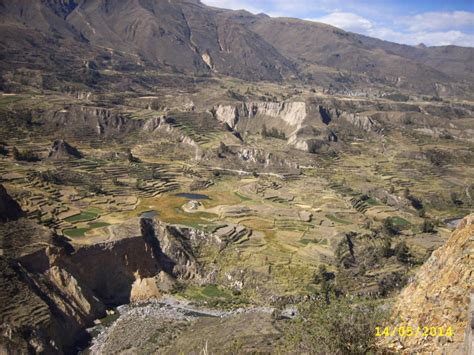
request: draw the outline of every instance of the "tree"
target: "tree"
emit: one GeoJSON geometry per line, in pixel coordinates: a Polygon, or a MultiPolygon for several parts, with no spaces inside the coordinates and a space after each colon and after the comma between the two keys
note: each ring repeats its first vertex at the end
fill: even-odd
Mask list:
{"type": "Polygon", "coordinates": [[[429,220],[425,220],[422,224],[421,229],[423,233],[433,233],[435,230],[433,222],[429,220]]]}
{"type": "Polygon", "coordinates": [[[391,218],[389,217],[383,221],[382,229],[383,233],[389,236],[392,236],[398,234],[399,230],[398,229],[394,224],[391,218]]]}
{"type": "Polygon", "coordinates": [[[1,144],[0,145],[0,155],[6,156],[8,154],[8,150],[5,145],[1,144]]]}
{"type": "Polygon", "coordinates": [[[32,151],[30,150],[24,150],[20,151],[15,147],[13,147],[12,151],[13,157],[15,160],[20,161],[35,162],[40,160],[38,156],[32,151]]]}
{"type": "Polygon", "coordinates": [[[397,244],[394,249],[395,257],[396,255],[397,260],[403,263],[407,263],[409,260],[411,255],[408,247],[404,240],[398,243],[397,244]]]}
{"type": "Polygon", "coordinates": [[[391,248],[391,240],[389,236],[384,236],[382,247],[380,249],[380,254],[384,257],[388,258],[392,256],[393,255],[393,251],[391,248]]]}
{"type": "Polygon", "coordinates": [[[20,160],[20,154],[19,150],[15,147],[14,146],[12,150],[13,158],[18,161],[20,160]]]}
{"type": "Polygon", "coordinates": [[[453,191],[452,193],[451,191],[450,198],[451,200],[454,205],[458,205],[458,206],[463,204],[462,200],[459,197],[457,193],[453,191]]]}
{"type": "Polygon", "coordinates": [[[138,158],[134,157],[131,151],[131,149],[128,150],[127,158],[130,163],[137,163],[141,161],[138,158]]]}

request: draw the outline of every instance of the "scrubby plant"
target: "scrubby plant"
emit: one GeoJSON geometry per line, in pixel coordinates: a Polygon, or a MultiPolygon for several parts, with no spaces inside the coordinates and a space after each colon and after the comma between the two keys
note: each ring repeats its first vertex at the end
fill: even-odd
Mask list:
{"type": "Polygon", "coordinates": [[[421,227],[421,231],[424,233],[433,233],[435,230],[434,224],[433,222],[429,220],[425,220],[422,224],[421,227]]]}
{"type": "Polygon", "coordinates": [[[301,317],[293,321],[285,335],[288,352],[300,353],[343,354],[367,354],[375,351],[375,342],[374,327],[383,325],[387,319],[388,309],[372,301],[364,301],[347,297],[338,297],[333,296],[328,304],[317,302],[310,302],[303,305],[299,309],[301,317]]]}
{"type": "Polygon", "coordinates": [[[402,242],[397,243],[394,249],[394,253],[398,261],[402,262],[403,263],[407,263],[410,259],[410,252],[408,247],[405,241],[400,241],[402,242]]]}
{"type": "Polygon", "coordinates": [[[274,127],[272,127],[269,131],[267,128],[265,124],[264,124],[262,128],[262,132],[261,133],[262,137],[267,138],[269,137],[279,139],[286,140],[286,136],[284,132],[279,130],[274,127]]]}
{"type": "Polygon", "coordinates": [[[21,151],[19,150],[15,147],[13,147],[12,151],[13,157],[15,160],[20,161],[35,162],[40,160],[40,158],[33,151],[26,149],[21,151]]]}
{"type": "Polygon", "coordinates": [[[387,258],[392,256],[393,255],[393,251],[391,247],[391,240],[389,236],[385,235],[383,239],[382,246],[381,244],[380,251],[380,255],[387,258]]]}
{"type": "Polygon", "coordinates": [[[392,218],[388,217],[389,218],[384,219],[382,226],[382,232],[386,235],[391,236],[395,235],[399,233],[399,229],[398,228],[393,222],[392,218]]]}
{"type": "Polygon", "coordinates": [[[5,156],[8,154],[8,150],[6,146],[2,144],[0,144],[0,155],[5,156]]]}

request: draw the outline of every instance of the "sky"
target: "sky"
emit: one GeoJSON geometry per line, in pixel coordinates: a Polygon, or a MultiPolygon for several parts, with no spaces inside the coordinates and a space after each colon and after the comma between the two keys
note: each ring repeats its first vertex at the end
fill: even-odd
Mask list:
{"type": "Polygon", "coordinates": [[[214,0],[201,0],[204,4],[212,6],[230,9],[244,9],[255,14],[263,12],[273,17],[292,17],[326,23],[348,31],[362,34],[381,39],[399,43],[414,45],[422,43],[428,46],[455,45],[470,47],[474,47],[474,0],[358,0],[214,0]]]}

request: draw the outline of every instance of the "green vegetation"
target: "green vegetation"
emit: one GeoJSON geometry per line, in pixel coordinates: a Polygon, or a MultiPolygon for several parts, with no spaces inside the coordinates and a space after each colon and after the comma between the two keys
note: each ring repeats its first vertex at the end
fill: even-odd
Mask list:
{"type": "Polygon", "coordinates": [[[395,217],[391,217],[391,220],[394,226],[403,228],[411,224],[410,223],[410,222],[401,217],[397,216],[393,216],[395,217]]]}
{"type": "Polygon", "coordinates": [[[268,137],[285,140],[287,139],[285,134],[284,132],[279,130],[274,127],[272,127],[269,131],[267,128],[265,124],[264,123],[261,134],[263,138],[270,138],[268,137]]]}
{"type": "Polygon", "coordinates": [[[421,226],[421,231],[424,233],[434,233],[435,231],[434,223],[432,221],[428,220],[424,220],[421,226]]]}
{"type": "Polygon", "coordinates": [[[228,290],[221,286],[215,285],[208,285],[204,286],[189,286],[179,293],[177,293],[185,298],[201,303],[202,302],[209,306],[221,308],[225,309],[229,309],[241,306],[247,303],[247,301],[243,296],[238,293],[232,292],[228,290]]]}
{"type": "Polygon", "coordinates": [[[71,216],[65,219],[67,222],[74,223],[87,221],[95,219],[99,216],[100,211],[96,209],[92,208],[90,208],[76,215],[71,216]]]}
{"type": "Polygon", "coordinates": [[[409,261],[410,257],[410,252],[408,247],[405,241],[401,241],[396,245],[394,249],[394,253],[397,258],[397,260],[403,263],[407,263],[409,261]]]}
{"type": "Polygon", "coordinates": [[[353,223],[339,218],[332,214],[327,214],[326,217],[327,218],[332,221],[338,223],[348,225],[353,223]]]}
{"type": "Polygon", "coordinates": [[[390,236],[391,236],[395,235],[399,233],[399,229],[397,225],[394,224],[393,219],[389,217],[384,220],[382,226],[382,231],[385,235],[390,236]]]}
{"type": "Polygon", "coordinates": [[[243,201],[251,201],[252,199],[241,194],[237,192],[235,192],[233,193],[243,201]]]}
{"type": "Polygon", "coordinates": [[[37,154],[30,150],[26,149],[20,151],[15,147],[13,147],[12,152],[14,159],[18,161],[35,162],[40,161],[40,159],[37,154]]]}
{"type": "Polygon", "coordinates": [[[317,353],[326,354],[361,354],[374,353],[376,349],[374,332],[375,326],[382,326],[387,318],[388,312],[382,305],[372,301],[365,301],[354,299],[332,297],[328,304],[317,301],[311,302],[301,305],[300,309],[301,317],[293,321],[285,331],[284,351],[299,353],[313,353],[317,348],[317,353]]]}
{"type": "Polygon", "coordinates": [[[101,228],[110,225],[109,223],[103,222],[94,222],[88,224],[88,227],[76,228],[66,229],[63,231],[66,236],[73,238],[83,237],[86,233],[93,229],[101,228]]]}

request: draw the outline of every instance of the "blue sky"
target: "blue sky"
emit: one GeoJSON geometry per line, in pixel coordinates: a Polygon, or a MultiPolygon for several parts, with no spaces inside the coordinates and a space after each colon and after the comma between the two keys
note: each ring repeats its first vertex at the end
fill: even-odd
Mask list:
{"type": "Polygon", "coordinates": [[[378,0],[249,0],[201,0],[205,4],[218,7],[232,9],[245,9],[253,13],[263,12],[275,17],[294,17],[314,21],[324,22],[346,30],[390,41],[414,45],[421,43],[429,46],[446,45],[451,44],[474,47],[474,0],[427,0],[388,0],[384,1],[378,0]]]}

